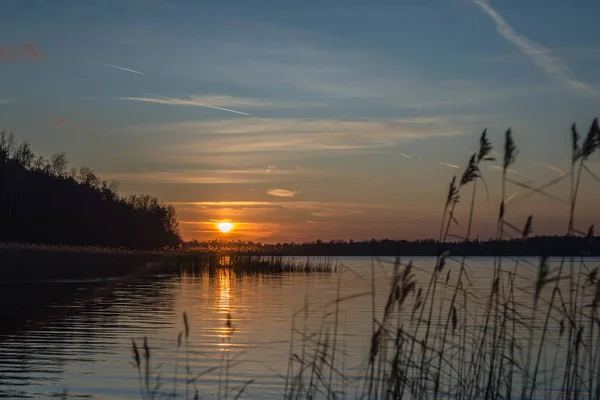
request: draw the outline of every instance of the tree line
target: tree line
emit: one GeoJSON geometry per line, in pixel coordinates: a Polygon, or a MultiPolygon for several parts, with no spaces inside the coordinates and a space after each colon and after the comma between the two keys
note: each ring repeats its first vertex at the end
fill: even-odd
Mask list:
{"type": "Polygon", "coordinates": [[[184,248],[201,250],[208,249],[221,249],[226,252],[254,252],[267,255],[298,256],[437,256],[446,251],[452,256],[524,256],[600,256],[600,241],[592,232],[587,236],[534,236],[523,239],[495,240],[474,240],[467,243],[463,241],[447,242],[442,242],[432,239],[425,239],[412,241],[391,239],[354,241],[337,240],[325,241],[320,240],[301,243],[286,243],[266,244],[254,242],[222,242],[218,241],[206,242],[191,241],[184,244],[184,248]]]}
{"type": "Polygon", "coordinates": [[[88,166],[69,169],[65,153],[53,154],[50,159],[35,155],[27,142],[17,143],[12,133],[0,132],[0,242],[14,242],[57,245],[123,247],[134,249],[155,249],[167,246],[178,245],[181,241],[174,206],[164,204],[157,198],[147,195],[119,196],[117,182],[101,180],[88,166]]]}

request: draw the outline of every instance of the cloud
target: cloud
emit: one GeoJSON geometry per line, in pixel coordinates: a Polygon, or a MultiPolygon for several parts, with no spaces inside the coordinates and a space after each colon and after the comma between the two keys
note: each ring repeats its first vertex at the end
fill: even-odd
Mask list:
{"type": "MultiPolygon", "coordinates": [[[[272,99],[278,108],[312,106],[314,101],[326,107],[342,107],[349,105],[362,113],[381,108],[407,108],[432,109],[464,108],[474,103],[479,107],[482,103],[508,97],[539,96],[540,91],[548,92],[548,85],[533,87],[520,84],[512,86],[478,82],[452,81],[441,90],[439,79],[421,77],[399,57],[377,46],[348,48],[339,44],[339,37],[322,32],[295,29],[288,26],[239,20],[234,30],[220,30],[207,35],[193,37],[159,36],[153,45],[170,49],[174,58],[184,57],[185,63],[172,63],[166,59],[157,60],[156,69],[168,68],[179,78],[197,80],[199,76],[206,82],[225,82],[230,85],[251,88],[250,92],[276,94],[299,100],[306,99],[311,104],[282,102],[272,99]],[[194,48],[198,54],[210,54],[209,58],[190,57],[186,53],[188,48],[194,48]],[[176,40],[178,47],[171,46],[176,40]],[[244,35],[240,36],[240,30],[244,31],[244,35]]],[[[254,110],[245,105],[235,106],[244,111],[254,110]]],[[[145,46],[146,38],[138,37],[136,41],[145,46]]]]}
{"type": "Polygon", "coordinates": [[[521,53],[530,58],[533,64],[550,76],[576,91],[584,94],[598,96],[600,93],[594,88],[585,83],[575,79],[570,76],[568,67],[563,63],[561,59],[553,55],[552,51],[534,42],[515,31],[499,13],[490,5],[488,1],[480,0],[473,0],[488,16],[494,20],[498,33],[505,39],[514,45],[521,53]]]}
{"type": "Polygon", "coordinates": [[[267,87],[305,97],[307,94],[325,105],[338,106],[346,104],[361,105],[361,110],[377,108],[381,106],[399,108],[415,108],[421,110],[460,108],[474,104],[479,105],[485,102],[510,97],[534,96],[559,89],[545,86],[516,85],[511,86],[474,82],[457,79],[442,82],[444,89],[440,91],[440,81],[433,79],[420,78],[399,61],[392,58],[387,54],[374,49],[344,50],[335,49],[320,38],[305,38],[299,36],[288,39],[288,43],[265,40],[258,44],[243,43],[238,40],[224,43],[215,43],[208,45],[215,62],[196,66],[202,70],[203,76],[261,90],[267,87]]]}
{"type": "Polygon", "coordinates": [[[284,189],[271,189],[267,191],[267,194],[274,196],[281,197],[295,197],[298,192],[296,191],[292,191],[284,189]]]}
{"type": "MultiPolygon", "coordinates": [[[[106,173],[102,175],[107,179],[113,179],[121,181],[144,183],[174,183],[197,184],[230,183],[262,183],[272,181],[272,178],[266,177],[264,170],[256,169],[250,170],[210,169],[184,170],[183,169],[176,171],[164,171],[133,173],[106,173]]],[[[276,173],[286,173],[281,170],[276,173]]],[[[291,170],[286,172],[291,173],[291,170]]]]}
{"type": "Polygon", "coordinates": [[[46,57],[40,48],[34,44],[29,42],[24,44],[13,47],[5,47],[0,42],[0,62],[16,62],[20,61],[37,62],[44,61],[46,57]]]}
{"type": "MultiPolygon", "coordinates": [[[[502,171],[504,170],[503,166],[496,165],[493,165],[489,166],[490,171],[491,170],[502,171]]],[[[517,174],[517,170],[512,168],[507,168],[506,170],[508,174],[509,173],[517,174]]]]}
{"type": "Polygon", "coordinates": [[[438,161],[437,163],[444,166],[451,168],[457,169],[461,168],[457,165],[451,164],[450,163],[440,162],[438,161]]]}
{"type": "MultiPolygon", "coordinates": [[[[580,60],[594,60],[600,58],[600,47],[584,47],[580,48],[556,48],[552,49],[551,54],[563,57],[561,58],[575,61],[580,60]]],[[[524,60],[521,54],[509,53],[495,53],[474,57],[475,60],[486,63],[518,63],[524,60]]]]}
{"type": "Polygon", "coordinates": [[[120,97],[116,99],[123,100],[145,102],[173,105],[202,106],[209,104],[213,106],[238,108],[236,107],[255,108],[290,108],[297,107],[301,108],[314,107],[319,107],[323,103],[313,102],[278,101],[253,98],[238,97],[226,95],[192,95],[185,98],[149,97],[120,97]]]}
{"type": "Polygon", "coordinates": [[[294,200],[292,201],[207,201],[179,202],[175,201],[169,203],[179,207],[210,208],[217,209],[227,207],[256,207],[260,208],[271,207],[276,207],[286,209],[302,210],[310,212],[327,211],[334,211],[339,209],[348,210],[372,210],[379,211],[383,210],[388,211],[393,210],[397,211],[418,212],[431,212],[431,209],[419,207],[412,207],[395,204],[384,204],[351,202],[336,202],[314,201],[300,201],[294,200]]]}
{"type": "Polygon", "coordinates": [[[416,220],[428,218],[436,216],[436,217],[440,215],[438,214],[426,214],[428,215],[423,215],[410,218],[410,220],[416,220]]]}
{"type": "Polygon", "coordinates": [[[4,98],[0,98],[0,104],[6,104],[13,103],[13,100],[12,99],[4,98]]]}
{"type": "Polygon", "coordinates": [[[156,146],[160,145],[163,154],[192,155],[196,156],[235,153],[249,153],[291,151],[295,153],[328,150],[345,151],[389,147],[405,141],[447,136],[457,136],[480,130],[481,124],[489,125],[489,120],[482,116],[466,115],[468,116],[437,116],[374,121],[370,120],[301,119],[275,119],[257,118],[179,122],[131,127],[118,132],[129,135],[138,134],[147,139],[151,136],[156,146]]]}
{"type": "Polygon", "coordinates": [[[275,204],[271,202],[257,201],[205,201],[203,202],[171,202],[171,204],[176,205],[189,205],[199,207],[238,207],[236,206],[255,207],[270,206],[275,204]]]}
{"type": "Polygon", "coordinates": [[[309,215],[322,218],[332,218],[343,217],[351,215],[361,215],[367,212],[364,210],[342,210],[336,209],[334,210],[314,212],[309,215]]]}

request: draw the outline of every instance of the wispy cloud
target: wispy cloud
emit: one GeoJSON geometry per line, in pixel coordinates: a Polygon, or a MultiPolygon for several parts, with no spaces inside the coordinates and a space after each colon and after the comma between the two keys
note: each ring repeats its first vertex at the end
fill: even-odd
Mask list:
{"type": "Polygon", "coordinates": [[[405,158],[409,158],[408,159],[412,158],[411,156],[403,153],[400,153],[401,156],[405,158]]]}
{"type": "Polygon", "coordinates": [[[238,114],[247,116],[251,116],[251,114],[240,111],[235,110],[217,106],[210,105],[189,100],[182,100],[164,96],[149,93],[141,92],[144,96],[151,96],[149,97],[124,97],[118,98],[121,100],[134,101],[154,103],[172,105],[181,105],[196,106],[214,109],[238,114]]]}
{"type": "MultiPolygon", "coordinates": [[[[490,168],[488,169],[498,171],[503,171],[504,169],[502,166],[498,165],[492,165],[488,167],[490,168]]],[[[509,173],[517,174],[517,170],[512,168],[508,168],[507,167],[506,172],[509,173]]]]}
{"type": "MultiPolygon", "coordinates": [[[[274,179],[265,175],[264,170],[256,169],[241,170],[225,169],[209,169],[187,170],[182,169],[175,171],[168,171],[120,173],[105,173],[101,175],[107,179],[113,179],[125,182],[152,183],[175,183],[198,184],[233,183],[266,183],[274,179]]],[[[293,171],[277,171],[282,174],[287,173],[291,174],[293,171]]]]}
{"type": "Polygon", "coordinates": [[[13,103],[13,100],[12,99],[4,98],[0,98],[0,104],[6,104],[13,103]]]}
{"type": "Polygon", "coordinates": [[[275,119],[257,118],[180,122],[138,126],[118,131],[129,134],[142,133],[146,139],[150,136],[162,146],[163,152],[171,152],[179,154],[210,154],[272,152],[286,150],[297,152],[325,150],[360,150],[389,147],[408,140],[416,140],[434,137],[465,135],[479,129],[485,118],[476,116],[431,117],[384,120],[364,120],[360,121],[325,119],[307,119],[287,118],[275,119]],[[185,143],[177,144],[177,137],[185,143]]]}
{"type": "Polygon", "coordinates": [[[439,164],[450,168],[458,169],[461,168],[457,165],[452,164],[438,161],[437,163],[439,164]]]}
{"type": "Polygon", "coordinates": [[[0,62],[16,62],[21,61],[38,62],[43,61],[47,58],[39,47],[32,43],[26,43],[12,47],[5,47],[0,42],[0,62]]]}
{"type": "Polygon", "coordinates": [[[145,73],[143,72],[127,68],[115,65],[97,61],[93,61],[94,64],[102,65],[108,67],[117,69],[129,72],[136,74],[145,75],[145,73]]]}
{"type": "Polygon", "coordinates": [[[531,60],[533,64],[547,74],[574,90],[585,94],[597,96],[599,94],[596,89],[585,83],[577,80],[571,77],[567,66],[547,48],[534,42],[515,31],[501,15],[491,6],[487,0],[473,0],[475,4],[481,8],[488,16],[494,20],[498,33],[505,39],[514,45],[517,49],[531,60]]]}
{"type": "Polygon", "coordinates": [[[341,218],[352,215],[358,215],[365,214],[367,210],[357,209],[348,209],[344,210],[338,209],[331,209],[333,210],[313,212],[309,215],[322,218],[341,218]]]}
{"type": "Polygon", "coordinates": [[[433,210],[417,207],[412,207],[395,204],[378,204],[367,202],[363,203],[357,202],[335,202],[313,201],[278,201],[274,199],[274,201],[205,201],[179,202],[175,201],[169,203],[178,206],[205,207],[213,207],[217,208],[239,206],[263,207],[268,206],[275,206],[288,209],[296,209],[312,211],[322,210],[349,209],[389,210],[406,211],[430,212],[433,210]]]}
{"type": "Polygon", "coordinates": [[[300,108],[315,107],[321,106],[323,103],[313,102],[281,101],[268,100],[256,98],[238,97],[226,95],[192,95],[185,98],[149,97],[121,97],[117,99],[125,100],[147,102],[176,105],[193,105],[204,106],[208,104],[214,107],[229,107],[234,108],[238,107],[253,108],[291,108],[296,107],[300,108]]]}
{"type": "Polygon", "coordinates": [[[292,191],[284,189],[271,189],[267,191],[267,194],[274,196],[281,197],[295,197],[298,192],[296,191],[292,191]]]}
{"type": "Polygon", "coordinates": [[[439,214],[426,214],[428,215],[423,215],[410,218],[410,220],[416,220],[423,219],[436,216],[439,216],[439,214]]]}
{"type": "Polygon", "coordinates": [[[206,207],[236,207],[240,206],[247,207],[260,207],[271,206],[275,203],[270,202],[258,201],[204,201],[202,202],[171,202],[170,204],[181,206],[206,207]]]}
{"type": "MultiPolygon", "coordinates": [[[[586,61],[600,59],[600,47],[582,47],[580,48],[553,48],[551,53],[562,59],[567,59],[571,61],[577,61],[584,60],[586,61]]],[[[525,61],[522,55],[513,53],[495,53],[474,57],[475,60],[487,63],[516,63],[525,61]]]]}

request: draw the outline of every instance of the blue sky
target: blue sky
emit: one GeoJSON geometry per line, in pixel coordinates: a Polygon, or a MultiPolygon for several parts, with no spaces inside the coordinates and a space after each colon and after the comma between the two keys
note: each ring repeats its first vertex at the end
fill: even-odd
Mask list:
{"type": "MultiPolygon", "coordinates": [[[[184,238],[215,238],[214,221],[228,219],[238,224],[231,237],[266,241],[291,240],[435,237],[447,185],[454,174],[459,176],[485,127],[496,149],[501,150],[504,131],[511,126],[520,150],[513,179],[542,185],[569,168],[569,126],[576,121],[583,135],[600,108],[600,77],[596,72],[600,55],[600,3],[555,1],[457,0],[357,2],[317,2],[245,1],[211,2],[154,0],[77,1],[73,0],[32,1],[3,0],[0,4],[0,129],[10,130],[44,156],[65,150],[73,166],[88,165],[104,178],[119,180],[122,193],[148,192],[176,205],[184,238]]],[[[534,212],[537,233],[562,233],[566,228],[566,205],[540,196],[529,196],[511,209],[515,224],[534,212]]],[[[497,162],[483,172],[490,187],[490,204],[483,192],[477,211],[476,233],[492,235],[499,196],[497,162]]],[[[584,186],[578,217],[582,229],[599,218],[593,203],[600,191],[591,183],[584,186]]],[[[566,199],[566,184],[551,189],[566,199]]],[[[596,154],[590,162],[590,169],[600,172],[596,154]]],[[[508,187],[517,200],[523,189],[508,187]]]]}

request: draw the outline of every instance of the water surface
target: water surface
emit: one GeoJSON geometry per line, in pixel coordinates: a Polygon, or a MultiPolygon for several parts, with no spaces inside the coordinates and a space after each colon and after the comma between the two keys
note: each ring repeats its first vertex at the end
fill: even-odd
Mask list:
{"type": "MultiPolygon", "coordinates": [[[[177,384],[180,391],[185,386],[182,380],[183,368],[188,362],[194,374],[203,374],[197,381],[197,388],[204,398],[214,398],[224,390],[222,369],[206,372],[223,365],[224,359],[234,359],[227,373],[228,391],[232,393],[251,378],[255,381],[246,388],[242,398],[257,399],[282,398],[292,337],[298,350],[301,339],[298,333],[292,336],[292,321],[303,332],[334,332],[333,318],[321,318],[324,314],[335,310],[335,299],[340,296],[358,295],[339,304],[337,336],[341,369],[349,376],[360,376],[365,368],[373,326],[373,303],[369,283],[374,279],[376,291],[375,302],[376,314],[381,315],[392,273],[391,258],[382,263],[366,258],[338,258],[339,264],[347,267],[341,273],[325,274],[237,275],[226,269],[214,274],[185,275],[177,274],[131,279],[116,279],[101,281],[52,281],[40,283],[24,282],[0,283],[3,323],[0,333],[0,396],[12,398],[41,398],[59,395],[66,390],[69,396],[103,399],[140,398],[140,383],[137,370],[132,366],[132,338],[139,343],[145,335],[151,348],[152,364],[161,378],[162,390],[172,390],[177,367],[177,384]],[[182,315],[184,311],[188,317],[190,330],[189,337],[178,351],[177,338],[184,329],[182,315]],[[232,331],[226,324],[231,315],[232,331]]],[[[470,291],[481,300],[473,300],[472,313],[477,319],[483,316],[485,299],[492,283],[493,258],[468,259],[470,291]]],[[[515,295],[530,301],[537,260],[527,258],[520,266],[521,291],[515,295]]],[[[416,257],[416,280],[425,287],[436,260],[430,257],[416,257]]],[[[450,261],[445,271],[451,271],[450,282],[458,272],[458,267],[450,261]]],[[[440,287],[440,295],[448,297],[451,291],[440,287]]]]}

